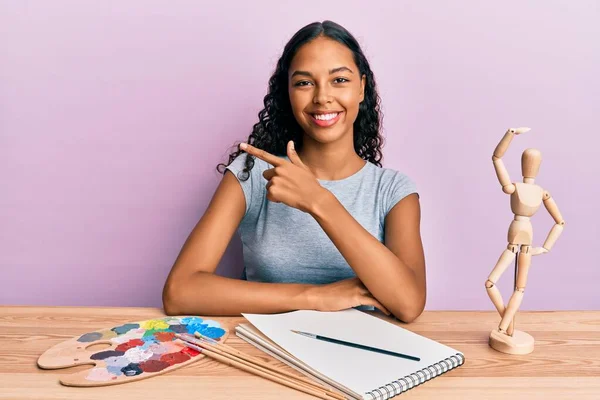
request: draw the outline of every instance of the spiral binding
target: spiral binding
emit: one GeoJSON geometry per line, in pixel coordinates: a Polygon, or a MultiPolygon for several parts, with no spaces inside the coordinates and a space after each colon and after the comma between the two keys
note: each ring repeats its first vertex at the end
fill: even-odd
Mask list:
{"type": "Polygon", "coordinates": [[[414,373],[394,381],[390,383],[366,393],[367,396],[371,396],[369,400],[387,400],[412,388],[463,364],[465,359],[463,353],[458,353],[441,361],[424,368],[414,373]]]}

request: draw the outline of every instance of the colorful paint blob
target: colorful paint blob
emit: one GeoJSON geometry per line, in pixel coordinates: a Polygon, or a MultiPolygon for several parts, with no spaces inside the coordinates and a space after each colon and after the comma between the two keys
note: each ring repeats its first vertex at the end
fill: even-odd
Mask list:
{"type": "Polygon", "coordinates": [[[115,332],[111,330],[112,331],[106,331],[102,333],[102,340],[106,340],[114,338],[118,336],[118,333],[115,332]]]}
{"type": "Polygon", "coordinates": [[[135,329],[140,327],[140,325],[138,324],[126,324],[110,329],[119,335],[125,334],[126,333],[132,329],[135,329]]]}
{"type": "Polygon", "coordinates": [[[100,339],[101,337],[102,339],[102,333],[97,332],[93,332],[91,333],[87,333],[81,336],[77,341],[82,342],[92,342],[100,339]]]}
{"type": "Polygon", "coordinates": [[[173,332],[158,332],[154,334],[154,335],[158,341],[162,342],[166,342],[171,341],[175,338],[175,333],[173,332]]]}
{"type": "Polygon", "coordinates": [[[140,339],[132,339],[128,341],[117,346],[115,350],[117,351],[121,351],[125,352],[131,348],[144,345],[144,341],[140,339]]]}
{"type": "Polygon", "coordinates": [[[144,362],[143,362],[139,365],[143,372],[158,372],[170,366],[171,365],[163,361],[157,360],[149,360],[144,362]]]}
{"type": "Polygon", "coordinates": [[[140,328],[136,328],[131,330],[130,330],[123,334],[111,339],[111,342],[120,344],[128,341],[132,339],[141,339],[143,338],[146,331],[144,329],[140,328]]]}
{"type": "Polygon", "coordinates": [[[199,351],[192,348],[186,347],[185,348],[181,350],[181,352],[186,354],[192,357],[199,355],[200,353],[199,351]]]}
{"type": "Polygon", "coordinates": [[[169,365],[173,365],[181,363],[186,361],[191,358],[190,355],[184,353],[180,351],[181,352],[163,354],[160,359],[160,361],[163,361],[169,364],[169,365]]]}
{"type": "Polygon", "coordinates": [[[138,363],[131,363],[125,367],[121,368],[122,373],[127,376],[135,376],[140,374],[143,372],[138,363]]]}
{"type": "Polygon", "coordinates": [[[174,332],[179,333],[188,333],[188,331],[186,325],[182,325],[181,324],[177,325],[170,325],[169,328],[171,330],[174,332]]]}
{"type": "Polygon", "coordinates": [[[155,319],[134,323],[129,323],[114,327],[109,330],[87,333],[78,338],[77,342],[88,343],[100,340],[110,342],[116,347],[94,353],[89,357],[99,362],[96,368],[91,369],[85,378],[88,380],[98,382],[121,381],[130,377],[135,377],[145,374],[155,374],[199,356],[201,352],[187,347],[174,336],[178,333],[186,333],[193,334],[197,332],[219,341],[226,333],[217,321],[203,319],[199,317],[167,317],[160,319],[155,319]]]}
{"type": "Polygon", "coordinates": [[[110,357],[117,357],[122,356],[126,353],[122,351],[107,350],[109,351],[103,351],[96,353],[89,357],[93,360],[103,360],[110,357]]]}
{"type": "Polygon", "coordinates": [[[141,327],[147,330],[160,330],[169,328],[169,324],[162,320],[148,320],[141,324],[141,327]]]}
{"type": "Polygon", "coordinates": [[[201,324],[200,326],[194,328],[196,329],[191,332],[189,333],[191,334],[195,334],[193,333],[198,332],[203,335],[209,337],[213,339],[215,339],[219,338],[224,335],[225,331],[221,328],[219,327],[209,326],[205,324],[201,324]]]}

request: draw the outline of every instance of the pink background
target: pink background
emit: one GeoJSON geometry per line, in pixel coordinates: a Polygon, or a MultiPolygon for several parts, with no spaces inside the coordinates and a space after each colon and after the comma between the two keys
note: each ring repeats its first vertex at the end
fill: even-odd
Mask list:
{"type": "MultiPolygon", "coordinates": [[[[162,285],[185,239],[203,213],[220,178],[214,167],[226,158],[229,145],[246,138],[261,108],[269,77],[285,43],[297,29],[313,21],[331,19],[345,26],[359,39],[374,71],[383,101],[386,142],[384,165],[408,173],[418,184],[423,208],[422,231],[428,270],[428,309],[493,309],[483,285],[504,247],[511,217],[508,200],[496,179],[490,156],[508,127],[529,126],[533,130],[515,139],[504,160],[514,181],[520,181],[520,153],[529,146],[540,149],[544,157],[537,183],[551,191],[567,222],[565,231],[550,253],[534,258],[522,309],[600,309],[598,247],[598,177],[600,78],[600,7],[597,1],[506,1],[499,3],[469,1],[377,2],[378,10],[361,0],[334,4],[318,1],[293,2],[269,1],[255,2],[141,1],[57,1],[45,2],[3,1],[0,10],[0,304],[160,306],[162,285]]],[[[241,244],[236,236],[217,272],[236,277],[241,269],[241,244]]],[[[553,222],[542,206],[533,220],[536,246],[541,246],[553,222]]],[[[513,271],[508,269],[500,283],[506,301],[510,292],[513,271]]]]}

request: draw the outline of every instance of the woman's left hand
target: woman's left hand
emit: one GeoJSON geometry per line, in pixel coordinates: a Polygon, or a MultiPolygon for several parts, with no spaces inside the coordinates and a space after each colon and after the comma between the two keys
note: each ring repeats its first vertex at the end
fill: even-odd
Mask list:
{"type": "Polygon", "coordinates": [[[245,143],[240,144],[240,149],[274,166],[274,168],[268,169],[263,172],[263,177],[269,181],[266,186],[267,190],[267,199],[274,202],[281,203],[308,213],[312,211],[316,203],[321,200],[328,191],[320,185],[317,179],[307,166],[302,162],[295,150],[293,141],[289,141],[287,147],[287,154],[290,161],[281,158],[245,143]]]}

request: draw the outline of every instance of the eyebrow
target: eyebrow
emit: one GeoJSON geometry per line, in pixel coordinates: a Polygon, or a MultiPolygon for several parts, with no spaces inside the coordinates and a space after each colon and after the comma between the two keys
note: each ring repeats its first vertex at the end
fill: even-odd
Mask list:
{"type": "MultiPolygon", "coordinates": [[[[333,69],[329,71],[329,75],[334,74],[338,72],[344,71],[348,71],[349,73],[353,73],[353,71],[347,67],[346,66],[342,66],[333,69]]],[[[292,77],[296,76],[297,75],[301,75],[305,76],[312,77],[311,73],[307,71],[296,70],[291,76],[292,77]]]]}

